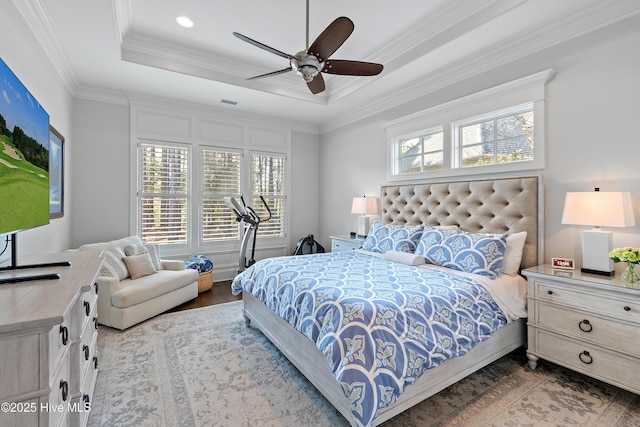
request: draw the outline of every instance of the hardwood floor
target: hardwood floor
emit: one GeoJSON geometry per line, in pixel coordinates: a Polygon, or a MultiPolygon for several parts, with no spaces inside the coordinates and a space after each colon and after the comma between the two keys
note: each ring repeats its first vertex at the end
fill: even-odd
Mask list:
{"type": "Polygon", "coordinates": [[[166,312],[174,312],[203,307],[217,304],[239,300],[241,299],[241,295],[235,296],[231,295],[231,281],[223,281],[219,282],[214,282],[212,289],[199,294],[196,298],[172,309],[166,312]]]}

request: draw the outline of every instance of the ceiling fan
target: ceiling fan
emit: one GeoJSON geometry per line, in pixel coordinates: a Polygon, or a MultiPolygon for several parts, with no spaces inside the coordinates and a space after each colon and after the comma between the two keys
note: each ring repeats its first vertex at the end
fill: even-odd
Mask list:
{"type": "Polygon", "coordinates": [[[358,76],[371,76],[378,75],[383,69],[383,65],[369,62],[346,60],[330,59],[331,55],[344,43],[354,30],[354,23],[348,17],[340,17],[334,20],[316,39],[313,43],[309,46],[309,0],[306,2],[306,40],[307,50],[292,55],[283,52],[236,32],[232,33],[239,39],[279,56],[289,59],[290,67],[249,78],[247,80],[272,76],[285,73],[290,71],[294,71],[303,78],[312,93],[317,94],[325,90],[325,84],[321,73],[358,76]]]}

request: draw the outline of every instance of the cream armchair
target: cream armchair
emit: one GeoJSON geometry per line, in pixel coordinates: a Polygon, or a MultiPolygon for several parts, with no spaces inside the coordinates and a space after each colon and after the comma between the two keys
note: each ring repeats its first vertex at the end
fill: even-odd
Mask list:
{"type": "Polygon", "coordinates": [[[198,274],[196,270],[186,269],[184,261],[172,260],[160,260],[156,248],[143,242],[136,235],[108,242],[83,245],[78,250],[89,250],[104,258],[103,268],[96,279],[98,286],[98,323],[118,329],[125,329],[194,298],[198,295],[198,274]]]}

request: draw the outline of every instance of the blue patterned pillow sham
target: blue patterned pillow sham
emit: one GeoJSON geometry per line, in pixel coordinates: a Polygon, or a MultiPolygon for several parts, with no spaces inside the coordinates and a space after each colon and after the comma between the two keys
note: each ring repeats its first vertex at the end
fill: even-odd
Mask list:
{"type": "Polygon", "coordinates": [[[383,224],[375,221],[371,226],[369,233],[363,244],[362,249],[374,252],[383,253],[392,250],[414,253],[414,252],[422,234],[424,227],[423,225],[417,225],[411,226],[392,224],[383,224]]]}
{"type": "Polygon", "coordinates": [[[416,254],[424,256],[427,262],[460,271],[478,274],[494,279],[498,276],[502,267],[506,245],[507,234],[489,234],[473,233],[460,230],[443,230],[431,228],[426,228],[416,249],[416,254]]]}

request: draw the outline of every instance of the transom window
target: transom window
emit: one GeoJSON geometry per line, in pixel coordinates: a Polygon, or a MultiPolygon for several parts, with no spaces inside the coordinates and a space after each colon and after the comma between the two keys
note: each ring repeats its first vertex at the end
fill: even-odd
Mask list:
{"type": "Polygon", "coordinates": [[[400,140],[398,146],[400,150],[400,173],[405,174],[437,170],[442,170],[443,166],[443,133],[441,128],[434,130],[427,131],[422,135],[400,140]]]}
{"type": "Polygon", "coordinates": [[[522,161],[533,160],[534,155],[533,148],[534,115],[532,106],[528,105],[523,111],[515,113],[511,112],[501,112],[493,113],[493,117],[484,118],[480,120],[458,124],[454,127],[459,145],[457,152],[457,166],[462,167],[468,167],[522,161]]]}
{"type": "Polygon", "coordinates": [[[388,181],[435,179],[484,174],[493,176],[543,169],[545,165],[545,85],[554,74],[554,70],[549,69],[428,108],[384,123],[388,139],[390,159],[387,177],[388,181]]]}

